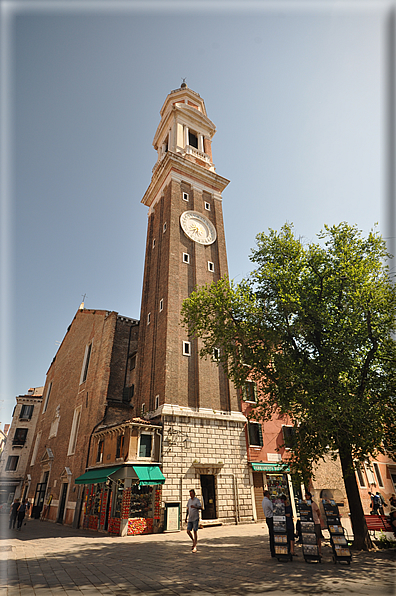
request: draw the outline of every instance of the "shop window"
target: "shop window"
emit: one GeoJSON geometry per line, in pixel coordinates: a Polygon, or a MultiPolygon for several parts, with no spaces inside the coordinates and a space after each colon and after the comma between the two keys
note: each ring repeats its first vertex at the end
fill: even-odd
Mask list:
{"type": "Polygon", "coordinates": [[[104,445],[104,440],[100,440],[98,443],[97,454],[96,459],[96,463],[102,463],[103,459],[104,445]]]}
{"type": "Polygon", "coordinates": [[[252,422],[248,422],[248,427],[249,445],[252,446],[258,446],[262,447],[263,443],[262,428],[260,423],[252,422]]]}
{"type": "Polygon", "coordinates": [[[118,435],[117,440],[116,454],[116,458],[119,459],[123,457],[124,441],[124,435],[118,435]]]}
{"type": "Polygon", "coordinates": [[[153,513],[153,486],[142,486],[138,484],[134,484],[131,489],[131,496],[129,516],[131,518],[148,518],[152,517],[153,513]]]}
{"type": "Polygon", "coordinates": [[[28,431],[28,429],[22,428],[16,428],[12,443],[13,447],[21,447],[25,444],[28,431]]]}
{"type": "Polygon", "coordinates": [[[50,382],[48,387],[47,390],[46,395],[43,406],[42,413],[46,413],[45,412],[47,408],[50,395],[52,387],[52,382],[50,382]]]}
{"type": "Polygon", "coordinates": [[[119,518],[121,517],[124,487],[124,483],[122,482],[117,482],[116,487],[114,493],[114,501],[112,511],[112,517],[119,518]]]}
{"type": "Polygon", "coordinates": [[[382,478],[380,471],[379,466],[377,463],[373,463],[373,465],[377,479],[379,488],[383,488],[384,486],[382,478]]]}
{"type": "Polygon", "coordinates": [[[92,343],[91,343],[86,346],[85,351],[80,380],[80,384],[84,383],[86,381],[89,365],[92,349],[92,343]]]}
{"type": "Polygon", "coordinates": [[[19,417],[20,420],[30,420],[32,417],[34,406],[32,405],[22,405],[21,411],[19,417]]]}
{"type": "Polygon", "coordinates": [[[98,516],[100,512],[100,510],[102,491],[100,485],[96,485],[95,489],[96,489],[94,494],[93,496],[91,508],[91,515],[95,515],[98,516]]]}
{"type": "Polygon", "coordinates": [[[242,388],[242,399],[247,402],[257,403],[257,387],[255,382],[251,381],[247,381],[243,387],[242,388]]]}
{"type": "Polygon", "coordinates": [[[139,450],[139,457],[145,458],[149,458],[151,457],[152,447],[152,438],[153,438],[151,434],[147,434],[143,433],[140,435],[139,450]]]}
{"type": "Polygon", "coordinates": [[[295,432],[295,430],[293,426],[289,425],[282,425],[282,431],[283,435],[284,445],[286,449],[290,449],[292,447],[293,443],[293,439],[295,432]]]}
{"type": "Polygon", "coordinates": [[[80,406],[74,410],[72,425],[69,442],[68,450],[67,455],[71,455],[75,453],[78,434],[80,420],[81,414],[81,406],[80,406]]]}
{"type": "Polygon", "coordinates": [[[19,456],[9,456],[7,460],[5,470],[8,471],[14,471],[17,469],[19,458],[19,456]]]}
{"type": "Polygon", "coordinates": [[[366,488],[366,483],[365,485],[364,477],[362,469],[361,464],[360,462],[355,462],[355,468],[359,484],[360,487],[362,488],[366,488]]]}

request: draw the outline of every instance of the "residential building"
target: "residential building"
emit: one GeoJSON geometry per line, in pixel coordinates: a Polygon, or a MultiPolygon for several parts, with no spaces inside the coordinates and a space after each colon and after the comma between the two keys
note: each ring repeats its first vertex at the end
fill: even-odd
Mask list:
{"type": "Polygon", "coordinates": [[[0,504],[11,504],[14,498],[25,498],[30,480],[26,474],[26,470],[33,443],[40,408],[42,401],[43,387],[30,388],[27,393],[16,397],[16,404],[14,408],[11,425],[8,431],[6,442],[0,458],[0,504]],[[26,488],[24,491],[24,482],[26,488]]]}

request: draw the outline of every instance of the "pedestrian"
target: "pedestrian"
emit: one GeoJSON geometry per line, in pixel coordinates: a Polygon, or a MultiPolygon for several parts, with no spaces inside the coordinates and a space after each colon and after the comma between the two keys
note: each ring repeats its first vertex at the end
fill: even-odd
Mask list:
{"type": "Polygon", "coordinates": [[[20,501],[19,498],[16,498],[11,505],[10,511],[9,522],[9,529],[14,529],[15,527],[16,520],[17,516],[17,512],[20,505],[20,501]]]}
{"type": "Polygon", "coordinates": [[[294,545],[295,547],[294,538],[294,526],[292,510],[291,504],[288,500],[286,495],[281,495],[280,498],[283,502],[285,506],[286,526],[287,535],[290,546],[290,555],[296,556],[295,550],[294,545]]]}
{"type": "Polygon", "coordinates": [[[312,494],[306,490],[305,495],[305,499],[312,507],[312,511],[314,524],[315,532],[317,539],[318,548],[319,556],[322,556],[321,547],[322,534],[321,529],[323,524],[319,507],[312,499],[312,494]]]}
{"type": "Polygon", "coordinates": [[[390,506],[396,508],[396,496],[395,494],[391,494],[391,496],[389,502],[390,506]]]}
{"type": "Polygon", "coordinates": [[[379,503],[378,510],[380,515],[385,515],[384,511],[384,507],[387,507],[387,504],[384,499],[382,495],[377,490],[375,497],[375,498],[379,499],[379,503]]]}
{"type": "Polygon", "coordinates": [[[199,512],[202,508],[201,503],[195,494],[195,490],[191,488],[190,493],[190,498],[187,503],[186,517],[185,520],[187,523],[187,533],[193,542],[192,547],[192,552],[195,553],[197,552],[197,537],[199,521],[199,512]]]}
{"type": "Polygon", "coordinates": [[[269,498],[270,494],[268,490],[264,490],[264,497],[262,501],[262,506],[267,525],[268,526],[270,545],[270,549],[271,557],[275,557],[274,537],[273,520],[273,504],[269,498]]]}
{"type": "Polygon", "coordinates": [[[27,501],[25,498],[22,503],[20,505],[17,512],[17,530],[21,531],[21,527],[27,511],[28,510],[27,501]]]}

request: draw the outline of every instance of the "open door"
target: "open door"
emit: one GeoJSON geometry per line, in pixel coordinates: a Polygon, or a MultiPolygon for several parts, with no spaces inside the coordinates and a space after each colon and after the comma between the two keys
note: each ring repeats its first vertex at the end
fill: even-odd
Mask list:
{"type": "Polygon", "coordinates": [[[217,519],[216,510],[216,502],[215,483],[215,479],[214,475],[200,475],[203,504],[202,515],[202,520],[217,519]]]}

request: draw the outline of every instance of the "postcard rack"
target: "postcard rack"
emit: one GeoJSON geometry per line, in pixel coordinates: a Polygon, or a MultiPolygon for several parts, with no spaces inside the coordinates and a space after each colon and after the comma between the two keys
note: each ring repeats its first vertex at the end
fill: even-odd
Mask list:
{"type": "Polygon", "coordinates": [[[321,563],[321,559],[317,542],[317,536],[316,536],[311,505],[301,501],[300,506],[301,534],[302,536],[302,550],[305,561],[309,562],[313,562],[315,561],[321,563]]]}
{"type": "Polygon", "coordinates": [[[281,502],[275,502],[274,505],[273,526],[274,532],[274,541],[275,555],[279,561],[292,560],[292,555],[290,551],[290,543],[288,539],[286,526],[285,505],[281,502]]]}
{"type": "Polygon", "coordinates": [[[333,561],[336,565],[337,562],[346,562],[349,566],[352,558],[352,556],[345,534],[344,528],[341,524],[340,516],[338,508],[334,500],[329,500],[323,499],[322,501],[326,518],[328,528],[330,535],[330,540],[333,552],[333,561]]]}

